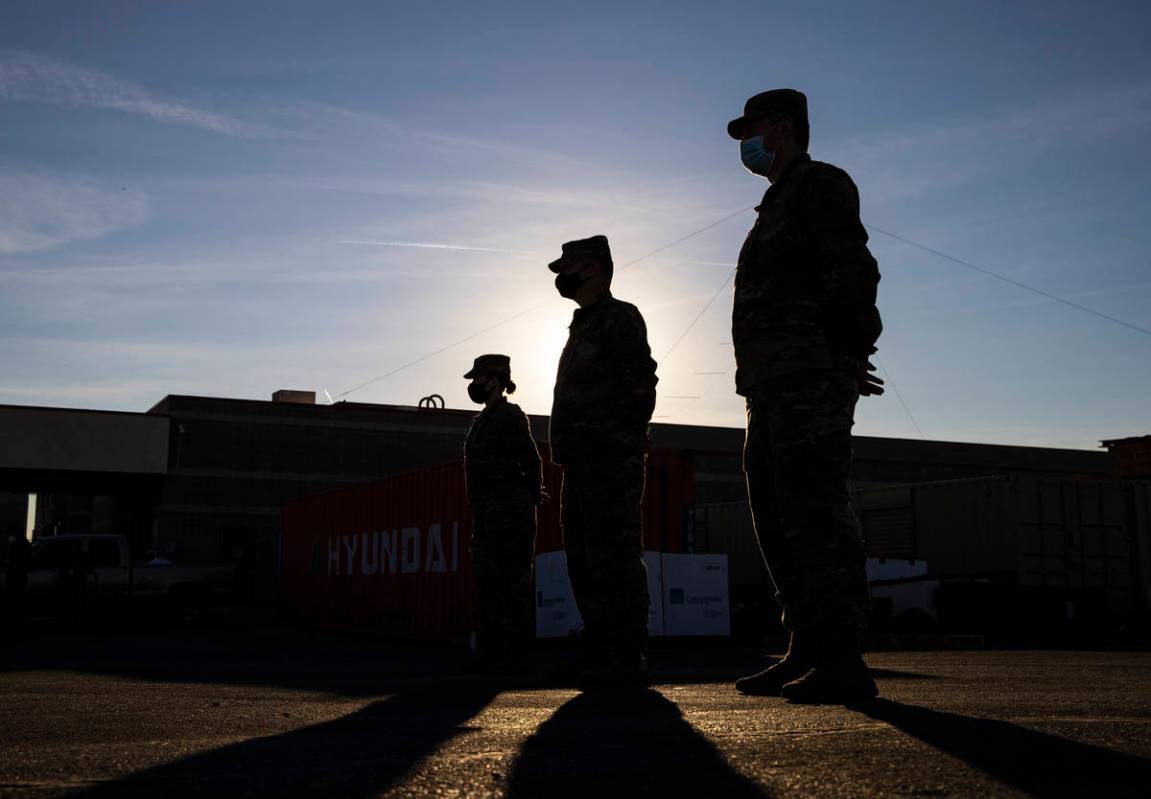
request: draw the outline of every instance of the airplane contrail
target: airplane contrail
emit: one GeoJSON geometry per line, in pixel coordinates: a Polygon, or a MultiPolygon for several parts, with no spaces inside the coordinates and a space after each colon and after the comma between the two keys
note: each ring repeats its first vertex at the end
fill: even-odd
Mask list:
{"type": "MultiPolygon", "coordinates": [[[[481,247],[432,242],[418,242],[371,240],[340,240],[338,244],[435,249],[458,251],[466,251],[544,256],[549,254],[539,251],[532,251],[513,249],[481,247]]],[[[697,260],[683,260],[676,263],[734,268],[736,264],[724,262],[697,260]]]]}
{"type": "Polygon", "coordinates": [[[480,247],[430,242],[415,242],[368,240],[343,240],[337,243],[343,244],[376,246],[439,249],[457,251],[467,251],[532,255],[544,255],[540,252],[511,249],[480,247]]]}

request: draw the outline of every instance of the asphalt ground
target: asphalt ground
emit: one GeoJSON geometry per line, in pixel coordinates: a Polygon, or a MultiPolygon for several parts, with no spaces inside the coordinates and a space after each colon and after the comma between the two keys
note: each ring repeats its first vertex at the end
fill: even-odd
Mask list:
{"type": "MultiPolygon", "coordinates": [[[[984,651],[888,652],[867,655],[882,692],[881,700],[858,707],[791,705],[778,698],[743,698],[730,686],[734,678],[771,662],[760,651],[679,644],[652,652],[654,687],[646,691],[587,692],[528,683],[514,687],[461,676],[467,654],[454,650],[282,632],[119,636],[42,634],[4,643],[0,656],[0,797],[47,797],[414,796],[584,797],[601,795],[714,796],[1151,796],[1151,652],[984,651]]],[[[564,651],[541,652],[540,662],[555,661],[564,651]]]]}

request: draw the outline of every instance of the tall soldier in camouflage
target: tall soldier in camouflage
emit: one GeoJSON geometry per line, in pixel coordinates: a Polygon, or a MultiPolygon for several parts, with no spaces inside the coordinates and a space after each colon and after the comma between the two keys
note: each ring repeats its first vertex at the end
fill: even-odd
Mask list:
{"type": "Polygon", "coordinates": [[[510,358],[505,355],[492,354],[479,356],[464,377],[472,381],[468,387],[470,399],[485,406],[470,428],[465,443],[465,473],[467,493],[474,521],[471,553],[479,606],[478,655],[474,670],[483,674],[509,676],[526,673],[525,647],[534,632],[534,595],[533,570],[536,528],[536,508],[541,498],[541,461],[525,413],[503,395],[516,391],[510,375],[510,358]]]}
{"type": "Polygon", "coordinates": [[[655,405],[656,365],[651,357],[644,320],[635,306],[617,299],[610,292],[613,264],[607,238],[600,235],[563,244],[561,257],[549,265],[559,294],[578,303],[558,366],[550,428],[551,459],[564,467],[561,515],[567,567],[577,605],[583,618],[584,656],[571,667],[585,684],[646,685],[649,681],[645,656],[650,602],[642,553],[641,499],[643,494],[648,426],[655,405]]]}
{"type": "Polygon", "coordinates": [[[789,88],[760,93],[747,101],[744,115],[728,124],[728,134],[740,142],[741,159],[747,169],[771,182],[739,256],[735,282],[733,324],[737,392],[746,398],[747,420],[744,465],[754,526],[791,636],[787,656],[766,671],[738,680],[736,687],[746,694],[781,695],[794,701],[841,702],[872,698],[878,691],[861,655],[861,634],[869,621],[870,603],[861,530],[851,507],[848,485],[855,405],[859,397],[884,391],[868,359],[883,328],[876,305],[878,267],[866,245],[868,236],[860,221],[858,191],[847,173],[833,166],[812,160],[807,153],[809,134],[806,96],[789,88]]]}

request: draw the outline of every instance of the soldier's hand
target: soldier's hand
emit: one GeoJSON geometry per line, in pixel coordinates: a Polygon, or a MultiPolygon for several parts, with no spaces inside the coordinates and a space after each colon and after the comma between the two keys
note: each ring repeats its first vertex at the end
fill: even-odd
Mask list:
{"type": "Polygon", "coordinates": [[[884,380],[873,374],[877,367],[866,358],[861,360],[860,366],[857,374],[857,378],[859,393],[861,397],[880,395],[884,394],[884,380]]]}

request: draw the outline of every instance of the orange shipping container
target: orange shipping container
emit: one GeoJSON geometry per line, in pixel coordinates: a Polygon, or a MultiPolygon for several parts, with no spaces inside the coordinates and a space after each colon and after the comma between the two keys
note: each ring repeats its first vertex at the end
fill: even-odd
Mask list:
{"type": "MultiPolygon", "coordinates": [[[[300,619],[324,625],[415,639],[465,640],[474,628],[474,594],[469,551],[472,523],[466,499],[462,461],[397,475],[386,479],[325,494],[288,501],[283,510],[282,583],[285,603],[300,619]]],[[[653,551],[684,552],[686,511],[694,505],[694,472],[691,462],[678,450],[652,450],[648,458],[644,508],[644,549],[653,551]]],[[[558,512],[562,469],[547,463],[547,446],[542,446],[545,487],[552,498],[539,507],[537,554],[563,549],[558,512]]]]}

